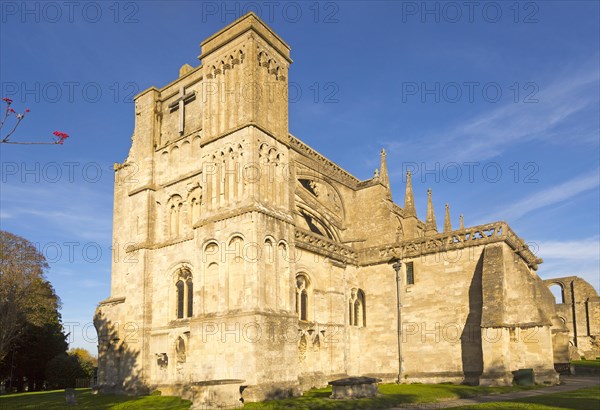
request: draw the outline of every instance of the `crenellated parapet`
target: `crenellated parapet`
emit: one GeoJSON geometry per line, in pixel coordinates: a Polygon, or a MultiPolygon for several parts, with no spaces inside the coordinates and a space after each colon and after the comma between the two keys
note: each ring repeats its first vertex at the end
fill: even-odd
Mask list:
{"type": "MultiPolygon", "coordinates": [[[[296,248],[304,249],[310,251],[350,264],[356,265],[357,261],[357,254],[351,247],[335,242],[324,237],[302,229],[296,228],[295,233],[295,242],[296,248]]],[[[301,258],[301,253],[297,258],[297,259],[301,258]]]]}
{"type": "Polygon", "coordinates": [[[403,240],[395,244],[366,248],[358,252],[359,265],[368,265],[385,262],[393,258],[412,258],[430,254],[457,250],[499,242],[506,242],[527,264],[530,268],[537,270],[539,264],[544,262],[532,252],[524,241],[514,233],[505,222],[491,223],[419,238],[403,240]]]}

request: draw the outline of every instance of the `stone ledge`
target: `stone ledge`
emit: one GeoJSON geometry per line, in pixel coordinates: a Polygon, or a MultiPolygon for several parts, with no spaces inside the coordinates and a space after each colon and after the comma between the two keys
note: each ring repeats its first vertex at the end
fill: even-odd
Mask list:
{"type": "Polygon", "coordinates": [[[124,297],[110,297],[102,301],[98,304],[99,307],[104,306],[116,304],[124,303],[126,299],[126,297],[122,296],[124,297]]]}

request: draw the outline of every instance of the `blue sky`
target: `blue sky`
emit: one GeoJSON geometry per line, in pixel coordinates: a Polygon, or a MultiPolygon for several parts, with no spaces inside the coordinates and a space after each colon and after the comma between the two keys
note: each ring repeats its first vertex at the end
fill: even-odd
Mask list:
{"type": "Polygon", "coordinates": [[[63,301],[63,321],[73,329],[72,345],[96,349],[91,320],[97,302],[109,296],[113,179],[112,164],[126,159],[135,118],[131,96],[151,86],[162,86],[175,79],[182,64],[198,65],[199,43],[246,11],[253,10],[291,46],[293,62],[290,72],[290,131],[361,179],[369,179],[379,164],[379,150],[386,147],[394,200],[403,206],[404,172],[411,168],[418,215],[424,219],[427,188],[431,186],[440,229],[445,202],[449,202],[455,227],[462,212],[467,226],[504,219],[545,261],[537,272],[544,278],[579,274],[599,289],[600,241],[599,202],[600,14],[598,1],[474,2],[470,7],[463,2],[198,2],[186,1],[78,2],[0,2],[0,81],[2,97],[13,98],[16,111],[31,110],[12,140],[48,140],[55,129],[71,134],[64,146],[35,146],[1,145],[0,227],[36,242],[52,264],[48,276],[63,301]]]}

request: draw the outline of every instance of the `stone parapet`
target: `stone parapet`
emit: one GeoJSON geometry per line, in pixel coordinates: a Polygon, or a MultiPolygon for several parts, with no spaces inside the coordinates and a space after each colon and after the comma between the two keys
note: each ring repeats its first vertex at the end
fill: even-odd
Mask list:
{"type": "Polygon", "coordinates": [[[358,251],[358,260],[360,265],[367,265],[383,263],[393,258],[410,258],[435,253],[451,251],[499,242],[506,242],[532,269],[537,270],[538,264],[544,262],[532,252],[524,241],[515,234],[505,222],[495,222],[487,224],[437,234],[429,236],[405,240],[392,244],[366,248],[358,251]]]}

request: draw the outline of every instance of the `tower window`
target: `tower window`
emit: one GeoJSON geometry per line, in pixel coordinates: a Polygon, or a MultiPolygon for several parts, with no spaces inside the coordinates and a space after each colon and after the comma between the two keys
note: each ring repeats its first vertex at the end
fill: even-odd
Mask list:
{"type": "Polygon", "coordinates": [[[184,283],[182,280],[178,280],[176,284],[177,298],[177,318],[180,319],[184,317],[184,298],[185,294],[184,289],[184,283]]]}
{"type": "Polygon", "coordinates": [[[177,319],[182,319],[185,317],[192,317],[193,313],[193,282],[190,271],[182,267],[179,272],[175,285],[176,299],[175,307],[177,319]]]}
{"type": "Polygon", "coordinates": [[[415,283],[414,274],[414,263],[412,262],[407,262],[406,265],[406,284],[408,285],[412,285],[415,283]]]}
{"type": "Polygon", "coordinates": [[[296,278],[296,283],[297,287],[296,292],[296,311],[299,315],[299,319],[304,321],[308,320],[308,282],[307,278],[303,275],[298,275],[296,278]]]}
{"type": "Polygon", "coordinates": [[[193,313],[193,283],[191,278],[190,278],[186,280],[187,292],[187,297],[188,295],[187,302],[187,317],[192,317],[193,313]]]}

